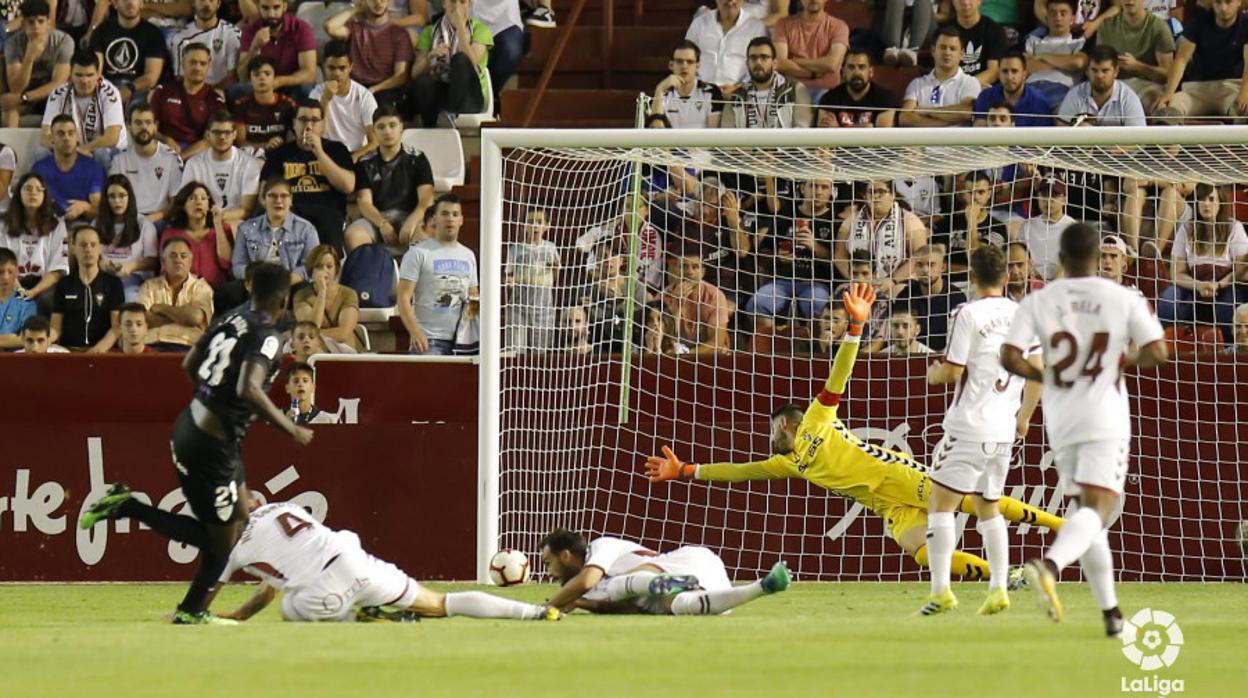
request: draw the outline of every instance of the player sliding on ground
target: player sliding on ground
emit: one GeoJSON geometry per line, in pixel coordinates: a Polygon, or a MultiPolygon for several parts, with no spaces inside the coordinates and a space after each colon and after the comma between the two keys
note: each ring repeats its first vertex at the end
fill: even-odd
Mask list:
{"type": "Polygon", "coordinates": [[[558,528],[541,541],[541,556],[548,573],[563,586],[548,603],[552,608],[567,610],[578,608],[595,613],[673,615],[716,615],[764,595],[785,591],[791,582],[788,570],[782,562],[777,562],[766,577],[749,584],[734,587],[730,582],[723,562],[714,552],[702,546],[685,546],[660,555],[639,544],[618,538],[600,537],[589,543],[582,535],[558,528]]]}
{"type": "Polygon", "coordinates": [[[1163,331],[1145,298],[1137,291],[1098,276],[1101,242],[1096,228],[1086,224],[1071,224],[1061,233],[1059,255],[1066,276],[1023,298],[1001,350],[1001,364],[1008,372],[1042,384],[1046,428],[1063,491],[1078,498],[1079,509],[1071,515],[1043,557],[1025,564],[1025,573],[1051,618],[1060,622],[1064,611],[1056,593],[1056,581],[1062,570],[1078,559],[1102,613],[1107,636],[1119,636],[1124,626],[1114,587],[1113,560],[1106,531],[1116,518],[1129,465],[1131,426],[1129,398],[1120,367],[1156,368],[1169,358],[1163,331]],[[1048,368],[1042,371],[1023,359],[1023,353],[1038,340],[1048,368]],[[1135,352],[1128,350],[1130,341],[1140,348],[1135,352]]]}
{"type": "MultiPolygon", "coordinates": [[[[923,567],[928,565],[929,555],[925,540],[928,499],[932,483],[909,456],[861,441],[837,418],[837,409],[857,356],[861,334],[876,296],[870,285],[855,283],[842,299],[851,322],[834,360],[831,372],[823,390],[804,412],[797,404],[784,406],[771,415],[773,457],[758,462],[701,464],[682,463],[669,448],[663,447],[664,457],[649,457],[645,473],[654,482],[678,479],[693,479],[731,482],[798,477],[856,501],[887,521],[892,538],[923,567]]],[[[1006,519],[1057,529],[1062,526],[1062,519],[1013,499],[1002,496],[998,505],[1006,519]]],[[[983,579],[989,576],[989,565],[980,557],[961,551],[953,551],[953,568],[964,578],[983,579]]],[[[962,512],[975,513],[968,497],[961,504],[962,512]]]]}
{"type": "MultiPolygon", "coordinates": [[[[254,509],[219,581],[224,584],[240,569],[263,580],[252,597],[236,610],[220,617],[245,621],[269,605],[280,591],[284,592],[280,607],[283,619],[290,621],[415,620],[419,617],[460,616],[524,620],[559,620],[558,609],[506,599],[482,592],[437,593],[421,585],[396,566],[370,555],[362,549],[358,535],[350,531],[335,531],[320,523],[303,508],[292,503],[273,503],[254,509]]],[[[220,583],[212,591],[213,597],[220,588],[220,583]]]]}
{"type": "Polygon", "coordinates": [[[995,246],[982,245],[970,256],[970,281],[976,292],[974,301],[959,306],[954,312],[944,361],[937,360],[928,367],[928,382],[936,385],[954,383],[958,385],[943,422],[944,436],[933,454],[932,486],[928,501],[927,545],[931,578],[931,596],[919,614],[933,615],[953,610],[959,604],[950,587],[951,563],[956,538],[954,513],[969,494],[978,520],[976,528],[983,540],[990,572],[989,593],[978,613],[985,615],[998,613],[1010,607],[1007,591],[1008,551],[1007,527],[998,507],[1008,471],[1013,440],[1025,437],[1040,394],[1039,384],[1019,380],[1004,372],[999,361],[999,351],[1018,305],[1004,296],[1007,259],[995,246]]]}

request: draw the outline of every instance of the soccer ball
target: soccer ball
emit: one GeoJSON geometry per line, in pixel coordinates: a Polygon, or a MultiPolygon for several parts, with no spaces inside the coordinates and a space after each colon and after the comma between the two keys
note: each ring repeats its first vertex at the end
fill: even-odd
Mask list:
{"type": "Polygon", "coordinates": [[[496,586],[513,586],[525,583],[529,578],[529,560],[527,555],[520,551],[508,548],[495,553],[490,560],[489,567],[489,574],[492,581],[496,586]]]}

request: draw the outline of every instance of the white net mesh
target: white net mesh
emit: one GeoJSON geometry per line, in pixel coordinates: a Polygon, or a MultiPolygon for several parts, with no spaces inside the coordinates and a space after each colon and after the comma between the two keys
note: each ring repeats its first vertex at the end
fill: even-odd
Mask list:
{"type": "MultiPolygon", "coordinates": [[[[715,548],[738,577],[749,578],[781,556],[807,580],[917,579],[921,569],[890,539],[882,520],[851,500],[800,481],[649,484],[641,474],[645,458],[669,443],[687,462],[750,461],[768,456],[768,414],[787,401],[805,405],[821,388],[843,326],[838,288],[851,278],[875,282],[882,294],[840,415],[858,435],[926,461],[938,440],[950,389],[925,384],[927,353],[943,350],[949,310],[965,298],[967,253],[978,245],[1000,245],[1010,261],[1010,293],[1018,297],[1057,275],[1056,237],[1070,220],[1087,220],[1103,227],[1103,272],[1137,288],[1156,306],[1176,350],[1171,365],[1127,378],[1134,409],[1133,457],[1124,516],[1112,532],[1123,580],[1242,580],[1246,576],[1238,530],[1245,517],[1245,385],[1248,379],[1248,309],[1233,319],[1235,308],[1248,300],[1248,274],[1233,262],[1248,249],[1242,226],[1248,204],[1240,185],[1248,168],[1248,146],[1227,144],[1196,146],[982,146],[855,148],[517,148],[505,150],[502,162],[504,281],[498,545],[536,552],[540,537],[555,527],[634,538],[659,549],[697,543],[715,548]]],[[[1057,515],[1065,508],[1039,416],[1007,482],[1007,494],[1057,515]]],[[[1025,523],[1012,528],[1012,541],[1033,555],[1052,535],[1025,523]]],[[[961,547],[975,552],[981,545],[972,525],[961,534],[961,547]]]]}

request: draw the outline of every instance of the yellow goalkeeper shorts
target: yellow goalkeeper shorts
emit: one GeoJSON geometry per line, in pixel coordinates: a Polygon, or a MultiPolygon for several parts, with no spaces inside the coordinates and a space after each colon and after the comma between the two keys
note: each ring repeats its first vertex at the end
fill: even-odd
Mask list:
{"type": "Polygon", "coordinates": [[[896,504],[880,503],[875,510],[887,523],[890,536],[900,544],[902,535],[916,527],[927,527],[927,512],[921,508],[906,504],[896,504]]]}

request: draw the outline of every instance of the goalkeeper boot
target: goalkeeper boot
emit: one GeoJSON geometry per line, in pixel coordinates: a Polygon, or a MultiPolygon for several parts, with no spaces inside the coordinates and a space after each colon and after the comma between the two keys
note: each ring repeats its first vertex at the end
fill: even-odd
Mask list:
{"type": "Polygon", "coordinates": [[[218,617],[207,611],[203,611],[198,613],[191,613],[181,610],[177,610],[174,614],[172,620],[172,624],[187,625],[209,625],[232,626],[239,625],[239,621],[218,617]]]}
{"type": "Polygon", "coordinates": [[[919,609],[918,614],[924,616],[938,615],[952,611],[958,607],[958,602],[956,597],[950,588],[946,587],[940,594],[936,594],[930,595],[927,603],[919,609]]]}
{"type": "Polygon", "coordinates": [[[1012,592],[1022,590],[1028,588],[1028,583],[1025,575],[1023,566],[1017,566],[1009,570],[1007,578],[1007,585],[1006,590],[1012,592]]]}
{"type": "Polygon", "coordinates": [[[791,574],[784,562],[777,562],[773,566],[766,577],[760,581],[763,591],[767,594],[772,594],[785,591],[791,583],[791,574]]]}
{"type": "Polygon", "coordinates": [[[1106,636],[1112,638],[1120,638],[1124,628],[1124,621],[1123,616],[1118,607],[1103,612],[1103,619],[1105,627],[1106,636]]]}
{"type": "Polygon", "coordinates": [[[93,503],[81,517],[79,523],[81,529],[89,529],[101,520],[111,518],[116,514],[118,508],[132,497],[129,487],[123,483],[114,483],[100,499],[93,503]]]}
{"type": "Polygon", "coordinates": [[[413,611],[407,609],[399,610],[389,610],[374,606],[357,608],[356,617],[356,622],[391,623],[412,623],[421,621],[421,617],[413,611]]]}
{"type": "Polygon", "coordinates": [[[1036,590],[1039,604],[1054,622],[1061,622],[1063,615],[1062,606],[1056,592],[1056,572],[1047,560],[1039,559],[1033,559],[1024,565],[1024,574],[1029,585],[1036,590]]]}
{"type": "Polygon", "coordinates": [[[978,615],[993,615],[1004,611],[1008,609],[1010,605],[1009,597],[1007,591],[1001,588],[995,588],[990,590],[988,596],[978,610],[978,615]]]}
{"type": "Polygon", "coordinates": [[[661,574],[652,579],[648,586],[649,594],[653,596],[670,596],[689,591],[701,589],[697,576],[691,575],[679,575],[661,574]]]}

